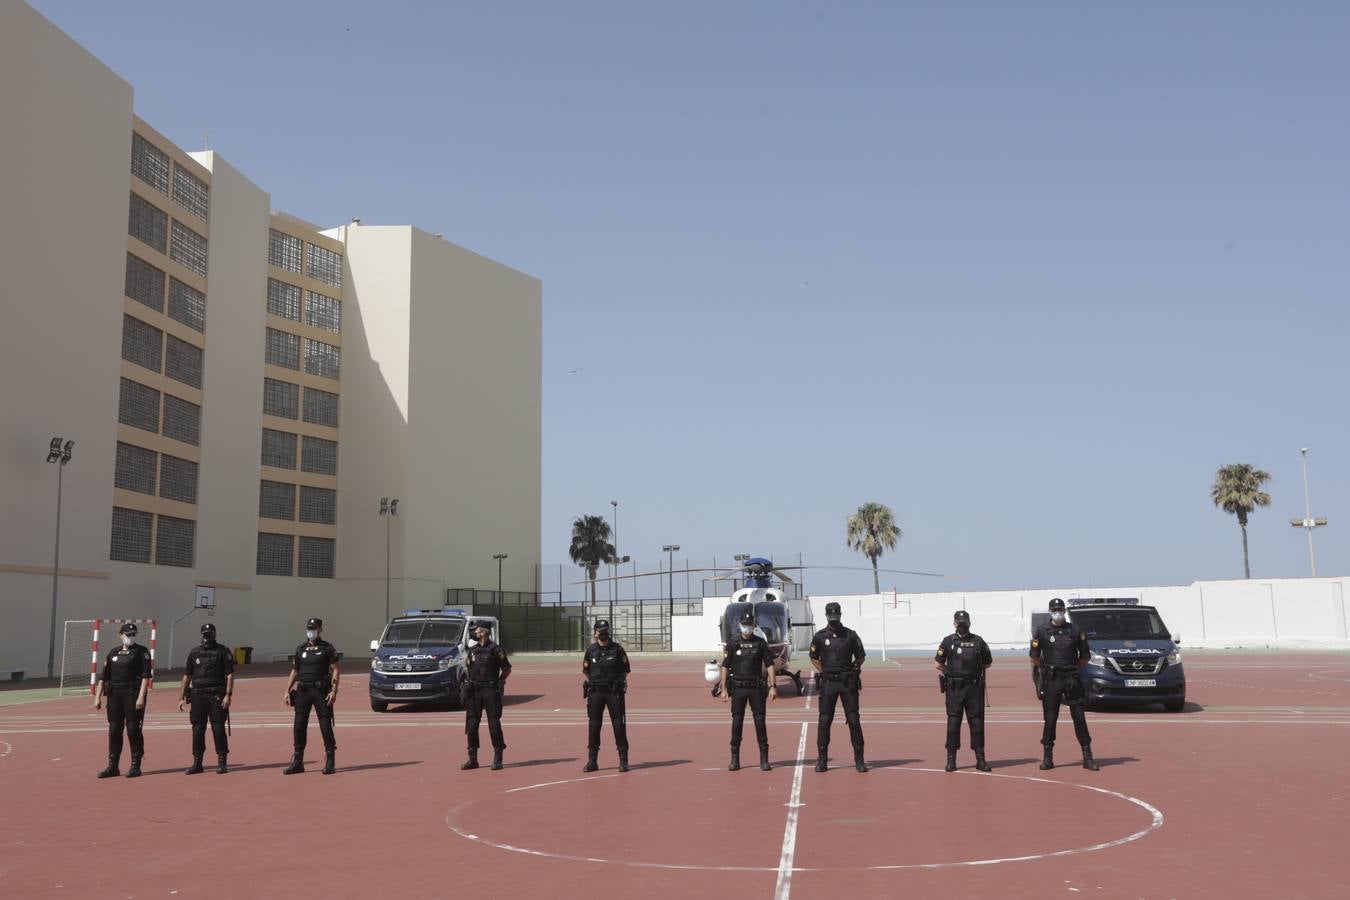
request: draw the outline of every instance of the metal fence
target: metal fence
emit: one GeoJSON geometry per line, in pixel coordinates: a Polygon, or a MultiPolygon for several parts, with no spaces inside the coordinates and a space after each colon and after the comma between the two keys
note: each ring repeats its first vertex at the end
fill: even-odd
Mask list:
{"type": "Polygon", "coordinates": [[[671,613],[678,615],[701,615],[702,600],[677,600],[672,604],[668,598],[650,598],[594,604],[544,605],[530,601],[536,596],[527,592],[503,592],[501,596],[490,590],[454,588],[447,590],[447,606],[471,606],[475,614],[495,617],[501,624],[500,641],[508,652],[582,651],[590,644],[595,620],[610,620],[612,637],[633,652],[671,650],[671,613]]]}

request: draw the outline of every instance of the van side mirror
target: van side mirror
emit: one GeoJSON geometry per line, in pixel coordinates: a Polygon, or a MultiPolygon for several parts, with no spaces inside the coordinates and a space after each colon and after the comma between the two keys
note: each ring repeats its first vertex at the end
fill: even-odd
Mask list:
{"type": "Polygon", "coordinates": [[[372,640],[370,643],[370,649],[372,653],[378,650],[379,642],[378,640],[372,640]]]}
{"type": "Polygon", "coordinates": [[[1181,645],[1181,634],[1177,633],[1173,635],[1173,640],[1176,645],[1179,646],[1181,645]]]}

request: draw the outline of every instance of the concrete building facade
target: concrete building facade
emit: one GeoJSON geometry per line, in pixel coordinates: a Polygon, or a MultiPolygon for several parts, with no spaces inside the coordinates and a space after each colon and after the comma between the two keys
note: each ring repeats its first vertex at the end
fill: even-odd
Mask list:
{"type": "Polygon", "coordinates": [[[42,675],[48,667],[59,470],[62,494],[55,654],[60,662],[63,620],[127,617],[158,619],[161,668],[172,635],[181,657],[207,614],[190,611],[198,585],[216,589],[214,620],[225,643],[255,647],[255,659],[279,657],[301,640],[305,616],[321,616],[338,648],[358,652],[385,622],[387,586],[390,607],[441,605],[448,587],[496,587],[495,553],[509,553],[502,584],[507,590],[534,591],[539,551],[542,292],[540,281],[411,227],[352,224],[327,230],[272,210],[269,196],[215,152],[186,153],[133,114],[133,88],[29,7],[20,3],[0,5],[0,195],[7,213],[0,227],[3,326],[0,341],[0,594],[9,627],[0,632],[0,671],[42,675]],[[48,442],[56,436],[75,441],[68,465],[45,463],[48,442]],[[381,497],[400,499],[397,516],[380,516],[381,497]]]}

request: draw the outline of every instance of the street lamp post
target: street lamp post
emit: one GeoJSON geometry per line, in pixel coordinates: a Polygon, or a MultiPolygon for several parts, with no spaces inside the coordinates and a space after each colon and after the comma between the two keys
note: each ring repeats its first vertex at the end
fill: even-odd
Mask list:
{"type": "Polygon", "coordinates": [[[1317,527],[1321,527],[1327,524],[1327,518],[1315,518],[1311,515],[1308,483],[1307,460],[1308,448],[1304,447],[1301,451],[1303,481],[1305,500],[1305,516],[1302,520],[1296,519],[1291,519],[1291,526],[1305,528],[1307,539],[1311,573],[1312,577],[1317,577],[1313,542],[1313,530],[1317,527]]]}
{"type": "Polygon", "coordinates": [[[610,569],[611,574],[609,620],[613,629],[614,613],[614,603],[615,595],[619,589],[617,578],[618,558],[617,529],[617,509],[619,504],[617,500],[611,500],[613,524],[612,530],[613,536],[614,558],[611,562],[610,569]]]}
{"type": "Polygon", "coordinates": [[[52,595],[50,614],[49,649],[47,668],[48,680],[54,677],[55,637],[56,633],[59,571],[59,557],[63,470],[72,458],[73,440],[65,440],[63,446],[63,438],[58,436],[51,439],[46,460],[48,464],[58,464],[58,486],[52,595]]]}
{"type": "Polygon", "coordinates": [[[669,580],[669,612],[673,638],[673,552],[681,550],[680,545],[676,544],[663,545],[662,551],[669,554],[668,574],[669,580]]]}
{"type": "Polygon", "coordinates": [[[390,620],[390,534],[392,518],[398,515],[398,505],[400,501],[396,498],[381,497],[380,501],[379,514],[386,519],[386,590],[385,623],[390,620]]]}
{"type": "Polygon", "coordinates": [[[500,606],[503,605],[502,594],[502,565],[504,560],[509,556],[505,553],[493,554],[493,558],[498,562],[497,604],[500,606]]]}

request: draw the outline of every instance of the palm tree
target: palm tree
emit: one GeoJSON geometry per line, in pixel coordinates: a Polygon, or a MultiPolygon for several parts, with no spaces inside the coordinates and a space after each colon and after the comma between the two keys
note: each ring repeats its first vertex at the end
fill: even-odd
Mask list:
{"type": "Polygon", "coordinates": [[[894,549],[903,532],[896,524],[892,511],[883,504],[869,502],[863,504],[847,520],[847,542],[849,547],[862,553],[870,559],[874,572],[874,592],[880,594],[877,561],[886,549],[894,549]]]}
{"type": "Polygon", "coordinates": [[[569,549],[569,554],[572,561],[584,569],[590,582],[591,604],[596,605],[596,586],[595,581],[600,565],[614,562],[615,547],[609,542],[611,535],[610,526],[603,516],[591,515],[582,515],[574,520],[572,527],[571,545],[569,549]]]}
{"type": "Polygon", "coordinates": [[[1256,468],[1252,464],[1238,463],[1220,467],[1211,488],[1211,498],[1216,506],[1222,507],[1225,512],[1236,515],[1242,531],[1244,577],[1250,578],[1248,551],[1247,522],[1249,514],[1257,507],[1268,507],[1271,503],[1271,496],[1260,488],[1273,477],[1267,472],[1256,468]]]}

